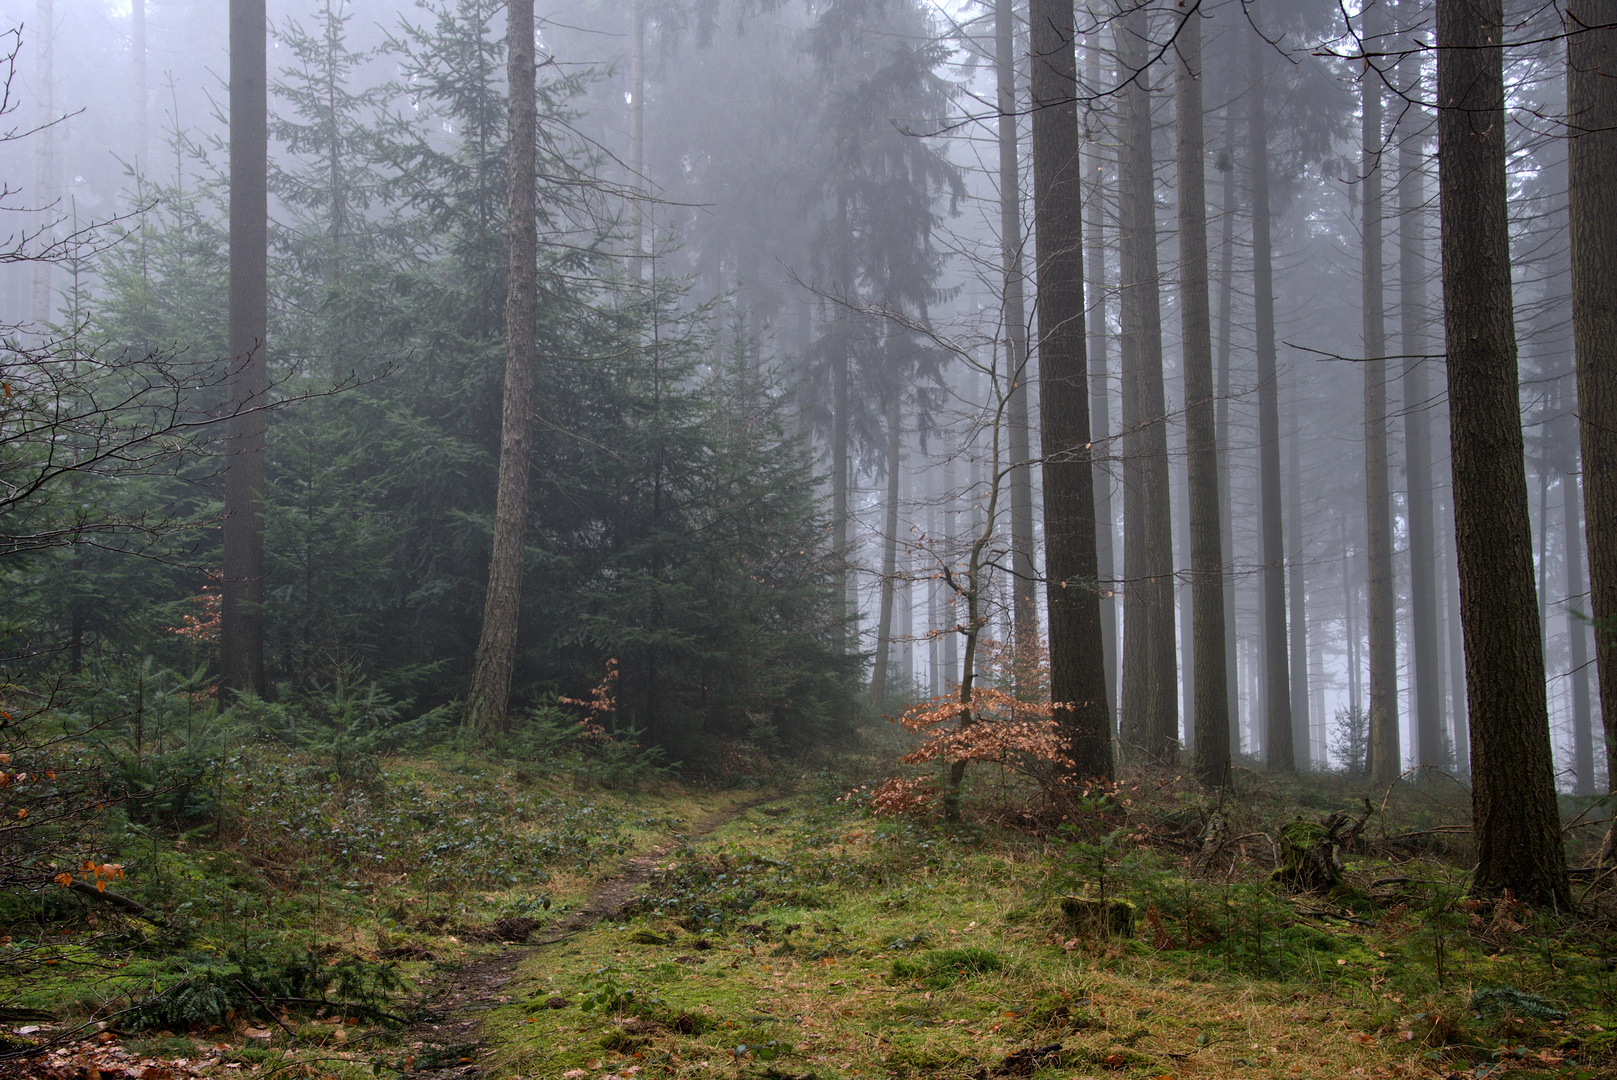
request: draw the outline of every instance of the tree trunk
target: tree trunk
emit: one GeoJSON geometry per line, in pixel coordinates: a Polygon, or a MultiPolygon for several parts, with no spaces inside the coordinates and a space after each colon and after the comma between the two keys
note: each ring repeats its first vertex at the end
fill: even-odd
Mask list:
{"type": "Polygon", "coordinates": [[[1020,177],[1015,76],[1014,0],[996,0],[995,14],[999,120],[998,134],[1003,280],[1003,312],[1009,359],[1006,375],[1011,387],[1007,405],[1009,455],[1014,468],[1009,476],[1011,517],[1013,622],[1017,655],[1027,655],[1039,636],[1036,594],[1036,573],[1033,557],[1034,532],[1031,473],[1031,456],[1027,386],[1030,378],[1025,304],[1020,177]]]}
{"type": "Polygon", "coordinates": [[[264,548],[262,505],[264,492],[265,402],[268,387],[266,348],[267,326],[267,26],[264,0],[230,0],[230,165],[229,414],[226,421],[225,508],[221,602],[221,686],[230,697],[248,692],[262,694],[265,684],[263,649],[264,548]]]}
{"type": "Polygon", "coordinates": [[[887,409],[886,424],[888,431],[886,521],[883,539],[883,552],[876,650],[870,689],[870,709],[873,714],[880,714],[888,692],[888,679],[892,650],[892,629],[894,620],[896,560],[902,448],[902,418],[899,392],[894,390],[887,409]]]}
{"type": "MultiPolygon", "coordinates": [[[[927,607],[926,617],[928,653],[929,697],[936,698],[947,692],[942,669],[941,631],[945,628],[945,608],[942,602],[943,583],[927,572],[924,585],[927,607]]],[[[934,473],[927,501],[926,536],[933,557],[940,555],[941,525],[939,517],[942,494],[939,487],[946,491],[939,470],[934,473]]],[[[923,569],[931,569],[923,564],[923,569]]]]}
{"type": "MultiPolygon", "coordinates": [[[[1440,570],[1443,575],[1449,690],[1456,773],[1463,778],[1470,775],[1470,751],[1468,713],[1465,688],[1465,664],[1456,562],[1451,558],[1453,534],[1449,532],[1448,537],[1450,550],[1440,555],[1440,570]]],[[[1443,513],[1444,508],[1439,507],[1439,516],[1443,513]]],[[[1447,519],[1452,522],[1452,514],[1447,519]]]]}
{"type": "Polygon", "coordinates": [[[834,307],[832,332],[835,336],[832,376],[833,418],[831,448],[832,487],[832,516],[836,590],[842,601],[843,610],[836,637],[841,652],[857,651],[857,593],[851,574],[852,560],[850,529],[850,395],[849,388],[851,303],[855,300],[855,283],[853,279],[851,226],[848,220],[847,197],[840,194],[837,221],[839,247],[836,289],[841,293],[834,307]]]}
{"type": "Polygon", "coordinates": [[[1610,790],[1617,791],[1617,304],[1613,303],[1612,282],[1617,279],[1617,87],[1613,78],[1617,60],[1617,0],[1575,0],[1568,6],[1568,88],[1571,138],[1569,153],[1573,308],[1586,528],[1592,613],[1596,623],[1596,657],[1610,790]]]}
{"type": "Polygon", "coordinates": [[[1247,34],[1249,166],[1252,184],[1255,310],[1258,378],[1260,518],[1263,597],[1263,637],[1265,665],[1265,758],[1271,771],[1294,771],[1289,684],[1278,404],[1267,123],[1265,55],[1270,45],[1254,31],[1247,34]]]}
{"type": "Polygon", "coordinates": [[[1299,769],[1310,769],[1313,755],[1311,717],[1309,706],[1309,680],[1303,494],[1300,447],[1302,432],[1300,390],[1294,390],[1293,430],[1288,440],[1288,491],[1290,547],[1288,562],[1289,633],[1291,674],[1291,707],[1295,762],[1299,769]]]}
{"type": "Polygon", "coordinates": [[[1344,632],[1346,636],[1346,662],[1350,712],[1358,712],[1362,706],[1361,687],[1360,679],[1362,668],[1359,651],[1360,637],[1356,614],[1357,598],[1357,584],[1353,580],[1348,533],[1345,516],[1338,519],[1341,526],[1342,573],[1344,601],[1344,632]]]}
{"type": "MultiPolygon", "coordinates": [[[[962,679],[959,636],[952,628],[960,624],[962,617],[957,597],[951,591],[944,593],[943,625],[949,630],[942,636],[941,661],[945,670],[943,693],[950,693],[950,684],[958,684],[962,679]]],[[[957,474],[955,456],[949,456],[944,464],[942,481],[943,485],[944,549],[946,559],[953,563],[958,558],[957,547],[959,543],[959,502],[961,495],[956,483],[957,474]]]]}
{"type": "MultiPolygon", "coordinates": [[[[38,246],[49,248],[61,208],[57,205],[55,152],[56,120],[54,105],[54,0],[37,0],[35,49],[36,55],[35,93],[37,104],[36,127],[40,128],[34,136],[35,191],[33,200],[37,208],[38,246]]],[[[43,258],[32,261],[31,318],[37,329],[43,332],[43,326],[52,316],[52,260],[43,258]]],[[[238,0],[232,0],[233,17],[238,0]]]]}
{"type": "MultiPolygon", "coordinates": [[[[1396,608],[1387,421],[1385,312],[1384,307],[1382,155],[1384,137],[1381,75],[1368,71],[1361,77],[1362,121],[1362,266],[1364,367],[1364,403],[1368,576],[1367,614],[1369,635],[1371,776],[1374,783],[1385,785],[1401,773],[1398,719],[1396,608]]],[[[1379,5],[1367,7],[1362,31],[1367,41],[1381,40],[1384,28],[1379,5]]]]}
{"type": "Polygon", "coordinates": [[[467,705],[467,728],[486,736],[505,730],[514,662],[521,591],[530,463],[537,308],[537,225],[536,170],[537,108],[534,47],[535,25],[533,0],[507,0],[509,114],[508,173],[508,293],[505,313],[506,361],[500,456],[492,551],[481,633],[467,705]]]}
{"type": "Polygon", "coordinates": [[[629,123],[630,148],[628,167],[628,184],[631,199],[628,273],[631,284],[638,286],[643,280],[644,230],[644,182],[645,52],[646,37],[644,0],[631,0],[630,8],[629,123]]]}
{"type": "Polygon", "coordinates": [[[1085,353],[1082,227],[1082,180],[1075,101],[1076,67],[1072,0],[1030,0],[1035,210],[1042,437],[1051,695],[1079,777],[1112,776],[1113,764],[1097,582],[1096,523],[1085,353]]]}
{"type": "Polygon", "coordinates": [[[1187,435],[1195,726],[1194,757],[1196,776],[1208,785],[1221,783],[1229,762],[1229,720],[1226,676],[1223,553],[1220,534],[1220,483],[1214,395],[1208,271],[1203,119],[1201,14],[1192,11],[1177,39],[1176,92],[1182,323],[1187,435]]]}
{"type": "Polygon", "coordinates": [[[1473,828],[1479,856],[1472,887],[1482,896],[1510,889],[1520,900],[1570,910],[1571,898],[1556,802],[1542,651],[1535,620],[1536,603],[1519,400],[1508,227],[1502,36],[1505,28],[1500,0],[1438,0],[1436,21],[1442,252],[1455,513],[1472,750],[1473,828]]]}
{"type": "Polygon", "coordinates": [[[149,137],[148,49],[146,15],[146,0],[131,0],[131,50],[133,85],[133,124],[134,152],[132,164],[137,179],[143,176],[148,165],[149,137]]]}
{"type": "Polygon", "coordinates": [[[1175,647],[1172,540],[1157,248],[1147,14],[1144,6],[1133,6],[1115,26],[1119,65],[1128,84],[1124,97],[1125,114],[1119,192],[1123,317],[1124,591],[1124,633],[1119,732],[1123,746],[1148,761],[1172,762],[1178,734],[1177,659],[1175,647]]]}
{"type": "MultiPolygon", "coordinates": [[[[1414,51],[1397,66],[1397,82],[1402,99],[1398,104],[1412,130],[1400,139],[1398,154],[1400,345],[1403,353],[1402,384],[1408,511],[1408,541],[1410,568],[1411,652],[1417,763],[1447,767],[1452,757],[1444,733],[1442,654],[1439,647],[1437,573],[1430,430],[1432,410],[1441,406],[1432,400],[1427,376],[1425,194],[1422,170],[1425,164],[1425,137],[1417,134],[1426,122],[1426,111],[1414,103],[1420,100],[1420,54],[1414,51]]],[[[1418,0],[1400,0],[1399,19],[1405,34],[1413,34],[1425,27],[1425,17],[1418,0]]]]}
{"type": "Polygon", "coordinates": [[[1582,502],[1580,494],[1576,439],[1574,435],[1562,442],[1564,469],[1562,480],[1563,502],[1563,533],[1566,556],[1566,620],[1568,628],[1576,794],[1585,797],[1595,795],[1592,717],[1586,629],[1576,608],[1587,587],[1583,571],[1582,502]]]}
{"type": "MultiPolygon", "coordinates": [[[[1090,184],[1086,216],[1089,269],[1088,284],[1094,298],[1088,310],[1091,438],[1101,451],[1094,478],[1097,528],[1098,583],[1109,716],[1116,716],[1117,642],[1117,619],[1115,551],[1111,456],[1112,452],[1109,405],[1110,388],[1106,289],[1105,214],[1105,177],[1106,157],[1102,142],[1091,131],[1087,142],[1090,184]]],[[[1086,52],[1090,85],[1098,85],[1101,77],[1101,51],[1097,32],[1092,32],[1086,52]]]]}
{"type": "Polygon", "coordinates": [[[1219,327],[1216,385],[1216,433],[1219,452],[1220,534],[1224,561],[1222,586],[1224,608],[1230,753],[1237,756],[1241,752],[1238,647],[1233,531],[1233,495],[1230,466],[1230,379],[1232,332],[1234,229],[1236,202],[1234,157],[1236,125],[1234,105],[1225,105],[1225,150],[1219,162],[1222,178],[1219,327]]]}

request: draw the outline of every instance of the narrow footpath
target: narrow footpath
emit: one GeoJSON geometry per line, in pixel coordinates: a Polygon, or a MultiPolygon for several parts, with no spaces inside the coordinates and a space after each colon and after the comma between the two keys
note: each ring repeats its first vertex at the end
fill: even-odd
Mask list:
{"type": "Polygon", "coordinates": [[[481,1033],[485,1013],[512,1000],[504,991],[520,963],[532,954],[529,950],[557,944],[621,912],[648,882],[655,868],[681,844],[699,841],[758,803],[753,800],[715,813],[696,822],[689,831],[672,837],[657,846],[631,858],[622,873],[599,882],[583,905],[527,942],[508,944],[497,952],[472,961],[445,974],[443,981],[429,991],[425,1001],[427,1018],[404,1033],[405,1059],[414,1061],[408,1076],[425,1080],[476,1080],[483,1075],[479,1063],[484,1054],[481,1033]]]}

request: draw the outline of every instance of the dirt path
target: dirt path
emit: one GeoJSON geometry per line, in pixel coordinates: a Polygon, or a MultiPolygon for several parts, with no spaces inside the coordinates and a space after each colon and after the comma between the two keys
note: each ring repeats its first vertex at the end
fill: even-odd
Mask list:
{"type": "Polygon", "coordinates": [[[437,1080],[475,1080],[482,1075],[478,1062],[484,1053],[479,1038],[485,1012],[512,1000],[503,990],[531,948],[559,943],[621,911],[647,883],[655,867],[681,843],[701,839],[758,803],[753,801],[720,811],[698,821],[686,832],[632,858],[622,873],[599,883],[581,907],[522,946],[508,946],[450,972],[430,991],[426,1004],[429,1017],[404,1033],[405,1055],[414,1058],[413,1070],[406,1075],[437,1080]]]}

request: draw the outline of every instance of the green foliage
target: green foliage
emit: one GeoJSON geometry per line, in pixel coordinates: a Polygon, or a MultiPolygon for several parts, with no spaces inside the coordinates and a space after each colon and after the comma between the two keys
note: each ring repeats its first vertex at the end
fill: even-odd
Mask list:
{"type": "Polygon", "coordinates": [[[1567,1012],[1541,996],[1524,992],[1510,986],[1497,986],[1478,989],[1470,998],[1467,1007],[1484,1018],[1493,1018],[1509,1015],[1545,1020],[1566,1020],[1567,1012]]]}
{"type": "Polygon", "coordinates": [[[275,1006],[290,1006],[305,1009],[331,1007],[372,1018],[385,1017],[384,1007],[403,984],[393,964],[369,963],[344,955],[328,962],[316,953],[265,952],[232,949],[223,956],[196,955],[183,963],[174,981],[140,1003],[125,1021],[132,1030],[168,1028],[179,1029],[207,1028],[228,1025],[236,1015],[256,1014],[263,1020],[273,1020],[275,1006]]]}
{"type": "Polygon", "coordinates": [[[991,951],[975,946],[927,951],[913,958],[896,958],[891,965],[894,978],[919,980],[931,989],[941,989],[955,984],[965,978],[1004,970],[1007,964],[1003,957],[991,951]]]}

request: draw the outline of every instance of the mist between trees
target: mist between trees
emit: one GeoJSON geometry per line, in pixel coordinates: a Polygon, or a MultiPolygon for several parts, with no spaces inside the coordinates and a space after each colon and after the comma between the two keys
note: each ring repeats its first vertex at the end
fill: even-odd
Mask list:
{"type": "Polygon", "coordinates": [[[2,158],[10,238],[0,270],[6,397],[0,408],[0,645],[12,709],[70,684],[79,694],[144,659],[222,679],[225,694],[287,700],[357,674],[408,713],[499,743],[615,665],[620,728],[686,763],[840,743],[877,716],[956,691],[965,655],[1049,654],[1047,680],[1082,772],[1179,761],[1215,783],[1226,766],[1348,770],[1387,784],[1425,768],[1477,778],[1478,811],[1607,791],[1615,589],[1611,440],[1614,103],[1612,5],[1506,6],[1477,45],[1430,2],[1209,1],[1197,5],[899,0],[558,0],[526,9],[485,0],[271,0],[262,18],[268,82],[263,132],[242,119],[259,19],[251,5],[175,0],[44,0],[5,8],[12,62],[2,158]],[[261,331],[242,321],[246,294],[242,163],[267,146],[261,331]],[[222,569],[223,636],[170,631],[210,622],[210,573],[222,569]],[[1437,169],[1444,138],[1484,144],[1475,163],[1437,169]],[[1486,779],[1506,759],[1534,763],[1518,787],[1486,779]],[[1463,64],[1478,65],[1463,103],[1440,90],[1463,64]]]}

